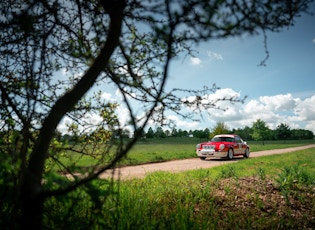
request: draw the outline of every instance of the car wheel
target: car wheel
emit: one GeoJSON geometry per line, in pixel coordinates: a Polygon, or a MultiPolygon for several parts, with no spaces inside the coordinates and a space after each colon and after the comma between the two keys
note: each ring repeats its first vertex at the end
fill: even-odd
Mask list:
{"type": "Polygon", "coordinates": [[[200,157],[201,160],[205,160],[207,158],[205,157],[200,157]]]}
{"type": "Polygon", "coordinates": [[[244,158],[249,158],[250,152],[248,148],[247,147],[244,154],[244,158]]]}
{"type": "Polygon", "coordinates": [[[227,159],[230,160],[233,158],[234,152],[233,154],[233,149],[229,149],[228,152],[227,159]]]}

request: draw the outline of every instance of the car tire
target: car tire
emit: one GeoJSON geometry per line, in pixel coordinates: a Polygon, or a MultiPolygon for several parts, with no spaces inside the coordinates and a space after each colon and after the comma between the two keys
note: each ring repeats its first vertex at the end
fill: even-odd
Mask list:
{"type": "Polygon", "coordinates": [[[200,157],[201,160],[205,160],[207,158],[205,157],[200,157]]]}
{"type": "Polygon", "coordinates": [[[245,157],[243,158],[249,158],[250,152],[248,148],[246,148],[245,152],[243,156],[245,157]]]}
{"type": "Polygon", "coordinates": [[[227,158],[229,160],[233,159],[233,155],[234,155],[233,149],[229,149],[228,151],[227,158]]]}

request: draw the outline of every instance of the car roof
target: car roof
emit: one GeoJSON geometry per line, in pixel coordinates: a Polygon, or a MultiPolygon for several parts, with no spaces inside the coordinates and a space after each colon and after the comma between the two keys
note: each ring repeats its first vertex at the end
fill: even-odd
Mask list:
{"type": "Polygon", "coordinates": [[[220,134],[218,135],[213,136],[216,137],[231,137],[233,138],[239,135],[233,134],[220,134]]]}

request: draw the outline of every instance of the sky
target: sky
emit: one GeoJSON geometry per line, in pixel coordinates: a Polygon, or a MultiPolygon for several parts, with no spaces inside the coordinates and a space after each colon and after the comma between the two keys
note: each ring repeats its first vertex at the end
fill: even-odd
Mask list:
{"type": "MultiPolygon", "coordinates": [[[[243,128],[247,126],[251,127],[253,123],[259,119],[265,121],[269,128],[276,129],[279,124],[285,123],[292,129],[302,129],[311,130],[315,135],[315,16],[302,14],[293,27],[285,28],[280,33],[267,33],[267,41],[269,56],[265,66],[258,65],[266,58],[263,35],[251,36],[247,35],[223,40],[212,40],[191,48],[197,51],[194,57],[179,57],[172,62],[166,87],[167,91],[173,88],[201,89],[205,86],[211,87],[215,83],[220,89],[211,97],[220,97],[237,95],[241,98],[248,96],[243,104],[239,103],[233,104],[224,102],[221,106],[229,109],[225,111],[219,110],[211,110],[209,115],[204,115],[200,122],[194,122],[180,118],[170,113],[167,118],[174,121],[177,129],[190,130],[201,130],[213,128],[217,122],[223,122],[231,129],[243,128]]],[[[121,106],[118,110],[119,116],[123,123],[128,121],[125,107],[121,106]]],[[[104,90],[104,98],[112,100],[117,96],[114,90],[104,90]]],[[[310,11],[315,13],[315,2],[312,3],[310,11]]],[[[148,127],[155,128],[154,124],[150,123],[148,127]]],[[[88,119],[98,119],[92,115],[88,119]]]]}
{"type": "MultiPolygon", "coordinates": [[[[216,95],[237,95],[241,97],[248,96],[244,104],[224,104],[229,109],[225,112],[214,110],[199,123],[177,120],[180,127],[187,130],[201,129],[214,127],[218,121],[223,122],[231,129],[249,127],[258,119],[265,121],[269,128],[274,129],[281,123],[288,124],[291,129],[296,129],[300,128],[310,130],[315,134],[315,16],[303,14],[300,18],[297,18],[294,27],[285,28],[279,33],[267,33],[267,42],[269,54],[269,58],[266,62],[266,66],[258,66],[266,56],[264,48],[264,38],[262,34],[255,36],[245,36],[224,40],[209,41],[201,44],[195,48],[198,52],[194,57],[178,59],[172,66],[168,83],[168,87],[201,88],[205,85],[211,87],[214,82],[221,90],[217,91],[216,95]]],[[[313,2],[310,10],[315,13],[315,3],[313,2]]]]}

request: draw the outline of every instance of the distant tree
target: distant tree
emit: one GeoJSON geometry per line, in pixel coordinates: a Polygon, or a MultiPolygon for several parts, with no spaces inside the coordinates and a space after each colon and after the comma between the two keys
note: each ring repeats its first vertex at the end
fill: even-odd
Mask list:
{"type": "Polygon", "coordinates": [[[210,132],[211,132],[209,128],[205,128],[203,131],[202,139],[203,138],[209,138],[210,134],[210,132]]]}
{"type": "Polygon", "coordinates": [[[177,133],[177,137],[183,137],[184,135],[183,131],[184,132],[182,129],[178,129],[177,133]]]}
{"type": "Polygon", "coordinates": [[[314,139],[314,134],[313,132],[309,130],[299,129],[293,129],[291,130],[292,136],[292,138],[297,140],[301,140],[314,139]]]}
{"type": "Polygon", "coordinates": [[[228,126],[224,123],[224,122],[220,121],[215,124],[217,125],[215,125],[210,133],[209,139],[210,138],[211,139],[212,138],[216,135],[221,134],[226,134],[230,133],[228,126]]]}
{"type": "Polygon", "coordinates": [[[203,129],[205,130],[195,130],[193,133],[194,137],[197,137],[201,139],[209,139],[210,131],[210,129],[208,128],[203,129]]]}
{"type": "Polygon", "coordinates": [[[168,130],[165,130],[164,132],[166,136],[167,137],[171,136],[171,134],[170,130],[166,129],[168,130]]]}
{"type": "Polygon", "coordinates": [[[165,138],[166,136],[166,135],[162,127],[157,127],[156,132],[155,130],[154,136],[158,138],[165,138]]]}
{"type": "Polygon", "coordinates": [[[194,130],[192,133],[194,137],[199,138],[203,138],[203,131],[201,130],[194,130]]]}
{"type": "Polygon", "coordinates": [[[171,61],[180,54],[193,55],[192,45],[197,42],[262,32],[265,36],[267,31],[275,32],[294,23],[294,18],[306,10],[311,0],[291,1],[244,1],[157,0],[153,1],[127,0],[70,0],[66,1],[28,0],[1,0],[0,5],[1,13],[0,32],[0,108],[0,125],[5,134],[1,140],[1,189],[2,207],[6,208],[6,218],[0,218],[5,228],[41,229],[43,219],[52,220],[50,212],[45,212],[44,206],[47,199],[66,195],[80,188],[91,188],[93,180],[97,179],[100,174],[114,167],[124,157],[142,135],[150,120],[163,126],[167,121],[166,111],[172,112],[183,118],[188,118],[196,112],[218,107],[216,101],[244,102],[239,98],[221,98],[215,101],[206,101],[204,96],[216,91],[218,87],[198,89],[165,88],[168,79],[171,61]],[[123,125],[117,114],[119,104],[103,97],[104,86],[109,86],[118,90],[127,109],[128,123],[123,125]],[[67,120],[67,132],[72,138],[71,143],[59,140],[56,131],[63,120],[67,120]],[[77,180],[64,183],[55,183],[56,169],[70,174],[77,180]],[[122,130],[130,125],[135,135],[126,142],[122,130]],[[93,159],[91,165],[82,169],[77,161],[84,158],[93,159]],[[81,179],[75,175],[80,172],[87,176],[81,179]],[[65,165],[63,160],[67,155],[69,160],[65,165]],[[186,108],[190,108],[191,114],[184,112],[186,108]],[[138,114],[140,103],[143,113],[138,114]],[[90,119],[93,114],[100,119],[90,119]],[[73,154],[81,157],[72,158],[73,154]],[[67,73],[61,76],[62,71],[67,73]]]}
{"type": "Polygon", "coordinates": [[[193,136],[193,130],[189,130],[188,133],[189,136],[193,136]]]}
{"type": "Polygon", "coordinates": [[[147,139],[148,138],[153,138],[155,134],[152,128],[150,126],[146,134],[147,139]]]}
{"type": "Polygon", "coordinates": [[[267,140],[269,136],[270,130],[264,121],[260,119],[253,123],[252,128],[253,131],[252,135],[253,139],[258,141],[262,141],[263,145],[265,144],[265,140],[267,140]]]}
{"type": "Polygon", "coordinates": [[[171,135],[173,137],[177,137],[178,136],[178,132],[176,128],[172,128],[171,135]]]}
{"type": "Polygon", "coordinates": [[[188,137],[188,135],[189,135],[187,130],[183,130],[182,135],[184,137],[188,137]]]}
{"type": "Polygon", "coordinates": [[[243,128],[234,129],[232,132],[242,137],[243,140],[252,140],[252,129],[250,127],[246,126],[244,127],[246,128],[241,129],[243,128]]]}
{"type": "Polygon", "coordinates": [[[280,123],[282,124],[278,125],[275,131],[276,131],[276,138],[279,140],[286,140],[290,139],[291,135],[291,131],[289,125],[284,123],[280,123]]]}

